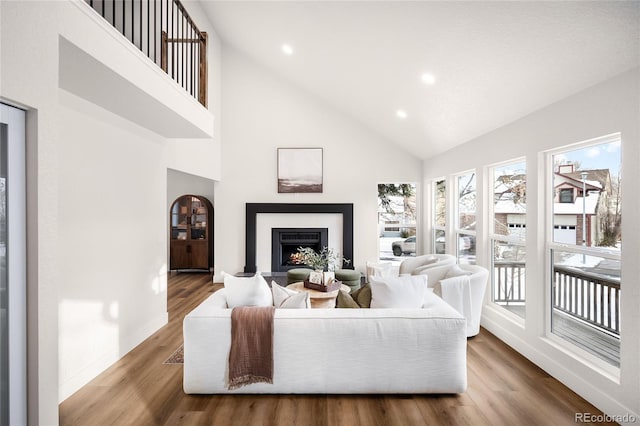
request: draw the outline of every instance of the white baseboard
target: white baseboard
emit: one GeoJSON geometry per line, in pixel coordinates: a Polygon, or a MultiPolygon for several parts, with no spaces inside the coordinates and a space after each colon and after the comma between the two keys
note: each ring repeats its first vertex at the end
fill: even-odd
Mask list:
{"type": "MultiPolygon", "coordinates": [[[[157,331],[168,323],[168,313],[163,313],[130,333],[124,334],[119,342],[120,346],[117,350],[109,353],[105,353],[88,364],[80,370],[71,378],[59,384],[58,401],[59,404],[88,383],[157,331]]],[[[120,330],[121,332],[128,330],[120,330]]]]}

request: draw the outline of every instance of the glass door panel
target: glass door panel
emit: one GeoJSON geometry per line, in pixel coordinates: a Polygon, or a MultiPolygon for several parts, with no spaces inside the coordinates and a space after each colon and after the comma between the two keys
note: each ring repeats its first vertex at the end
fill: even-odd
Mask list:
{"type": "Polygon", "coordinates": [[[0,425],[26,424],[26,260],[26,233],[25,140],[25,112],[0,103],[0,425]]]}
{"type": "Polygon", "coordinates": [[[0,386],[0,424],[5,425],[9,424],[8,410],[9,402],[9,365],[8,361],[9,353],[8,326],[8,301],[7,297],[8,291],[7,250],[7,199],[6,194],[7,172],[7,125],[0,122],[0,386]]]}

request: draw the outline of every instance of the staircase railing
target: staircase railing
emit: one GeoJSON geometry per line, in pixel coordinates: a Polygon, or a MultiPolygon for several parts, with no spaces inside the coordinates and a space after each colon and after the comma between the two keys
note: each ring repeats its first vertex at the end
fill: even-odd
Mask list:
{"type": "Polygon", "coordinates": [[[200,31],[181,2],[177,0],[85,0],[88,4],[148,57],[152,60],[192,96],[198,100],[203,106],[207,107],[207,33],[200,31]]]}

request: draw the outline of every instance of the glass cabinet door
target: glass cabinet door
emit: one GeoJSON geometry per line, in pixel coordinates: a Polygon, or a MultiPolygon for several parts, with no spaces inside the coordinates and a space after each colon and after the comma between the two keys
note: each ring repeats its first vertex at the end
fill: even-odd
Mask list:
{"type": "Polygon", "coordinates": [[[188,200],[187,197],[183,197],[175,202],[172,208],[171,215],[171,238],[177,240],[186,240],[187,238],[188,225],[190,220],[188,200]]]}
{"type": "Polygon", "coordinates": [[[206,205],[199,199],[195,197],[191,197],[191,240],[207,240],[207,216],[208,214],[206,205]]]}

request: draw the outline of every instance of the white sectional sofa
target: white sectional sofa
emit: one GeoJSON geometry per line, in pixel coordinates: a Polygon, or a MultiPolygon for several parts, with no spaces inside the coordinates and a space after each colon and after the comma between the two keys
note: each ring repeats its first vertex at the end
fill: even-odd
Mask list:
{"type": "Polygon", "coordinates": [[[216,292],[185,317],[183,325],[184,337],[184,392],[192,394],[231,393],[338,394],[361,393],[460,393],[466,390],[467,383],[466,360],[466,319],[434,294],[428,297],[423,309],[277,309],[274,318],[274,384],[256,383],[231,391],[227,389],[229,352],[231,335],[231,309],[227,308],[225,288],[216,292]]]}

